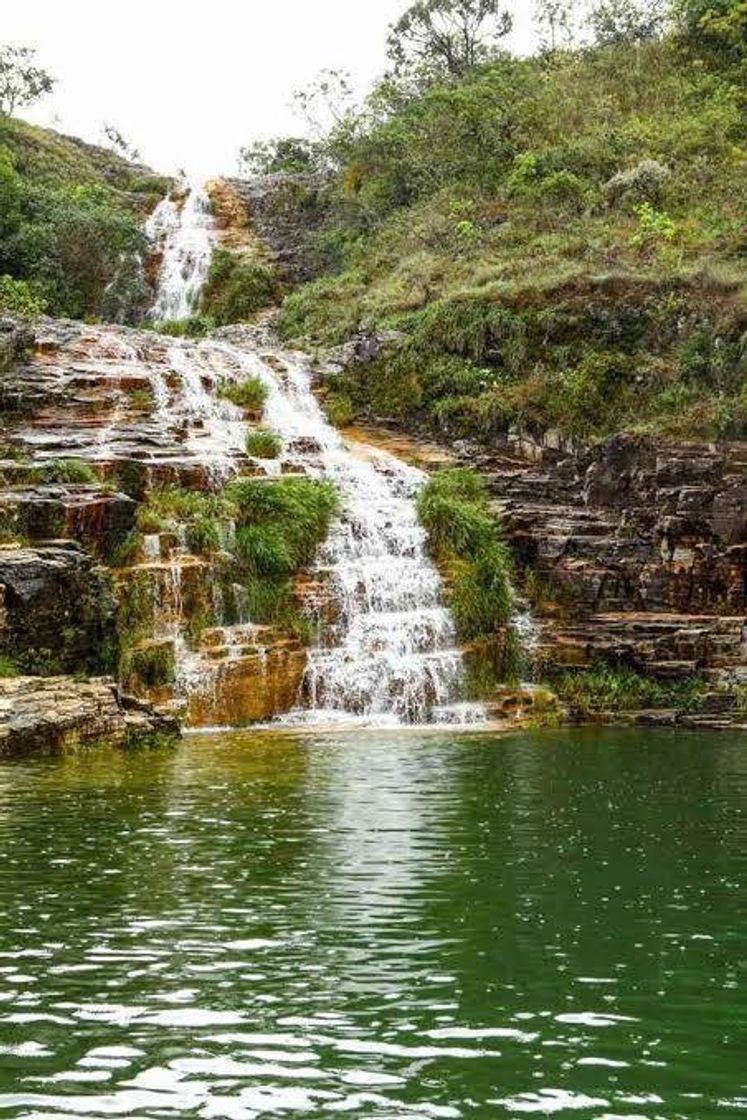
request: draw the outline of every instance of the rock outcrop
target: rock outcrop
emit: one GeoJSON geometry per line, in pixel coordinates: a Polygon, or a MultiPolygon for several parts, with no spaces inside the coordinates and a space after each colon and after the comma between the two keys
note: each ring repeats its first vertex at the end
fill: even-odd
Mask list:
{"type": "Polygon", "coordinates": [[[657,677],[677,678],[703,672],[715,678],[747,676],[747,620],[745,616],[747,575],[747,444],[663,444],[649,438],[617,435],[593,448],[574,447],[551,435],[540,441],[517,437],[491,453],[462,447],[462,457],[483,471],[528,592],[542,616],[542,657],[551,664],[584,666],[598,656],[625,663],[657,677]]]}
{"type": "Polygon", "coordinates": [[[37,547],[0,547],[0,651],[26,670],[32,672],[100,672],[114,652],[116,645],[115,605],[109,573],[100,567],[73,542],[64,541],[37,547]]]}
{"type": "Polygon", "coordinates": [[[70,749],[104,744],[125,747],[156,745],[175,740],[180,735],[177,723],[145,703],[122,696],[109,678],[80,681],[67,677],[19,677],[0,680],[0,756],[32,754],[48,754],[70,749]]]}
{"type": "Polygon", "coordinates": [[[328,179],[323,173],[276,173],[249,179],[232,179],[227,182],[243,204],[251,227],[271,253],[283,277],[292,284],[302,283],[315,278],[321,270],[312,250],[311,243],[314,233],[320,229],[329,211],[329,203],[326,190],[328,179]]]}

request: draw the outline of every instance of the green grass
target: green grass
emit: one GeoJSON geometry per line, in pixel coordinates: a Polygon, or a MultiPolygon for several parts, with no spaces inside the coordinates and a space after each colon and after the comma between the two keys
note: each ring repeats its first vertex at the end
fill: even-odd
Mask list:
{"type": "Polygon", "coordinates": [[[268,430],[261,429],[250,432],[246,439],[246,451],[248,455],[260,459],[273,460],[278,458],[282,450],[282,441],[276,433],[268,430]]]}
{"type": "Polygon", "coordinates": [[[0,679],[4,679],[13,678],[21,675],[21,670],[17,663],[11,656],[4,654],[0,654],[0,679]]]}
{"type": "Polygon", "coordinates": [[[339,501],[335,487],[327,481],[289,478],[270,481],[244,478],[228,486],[227,495],[237,508],[236,548],[238,556],[251,575],[276,580],[289,579],[312,561],[316,550],[326,537],[332,520],[339,508],[339,501]]]}
{"type": "Polygon", "coordinates": [[[688,711],[697,706],[698,699],[707,688],[702,681],[695,679],[672,683],[661,683],[645,677],[629,668],[612,666],[600,662],[587,671],[559,674],[551,679],[550,684],[557,696],[571,708],[576,717],[585,718],[601,712],[619,713],[647,709],[672,709],[688,711]]]}
{"type": "Polygon", "coordinates": [[[251,415],[257,415],[261,414],[269,392],[260,377],[251,377],[241,382],[224,382],[219,389],[219,395],[224,399],[228,400],[251,415]]]}
{"type": "Polygon", "coordinates": [[[74,459],[64,459],[45,464],[42,469],[43,481],[50,483],[55,483],[75,485],[90,485],[100,482],[92,466],[85,461],[74,459]]]}
{"type": "Polygon", "coordinates": [[[216,249],[213,254],[206,284],[203,293],[200,306],[201,313],[217,326],[248,320],[258,311],[274,304],[280,296],[280,289],[274,269],[268,262],[256,260],[246,261],[223,249],[216,249]]]}
{"type": "Polygon", "coordinates": [[[484,482],[477,473],[464,468],[456,468],[437,473],[430,478],[418,499],[418,514],[428,534],[431,547],[438,562],[447,574],[449,585],[449,603],[462,640],[472,640],[493,637],[509,623],[514,603],[511,580],[512,564],[509,551],[501,536],[499,525],[489,511],[484,482]]]}
{"type": "Polygon", "coordinates": [[[742,438],[747,436],[747,394],[744,389],[744,332],[747,330],[747,258],[742,214],[747,206],[747,131],[742,66],[726,54],[702,56],[678,39],[556,53],[532,58],[500,58],[447,85],[436,82],[417,95],[393,97],[390,110],[361,116],[357,127],[332,133],[329,157],[339,162],[338,192],[321,236],[340,245],[336,269],[287,296],[279,320],[284,337],[338,343],[360,330],[396,328],[403,336],[380,361],[351,369],[335,390],[349,397],[356,416],[390,419],[449,437],[490,441],[510,428],[556,430],[586,440],[624,428],[677,437],[742,438]]]}
{"type": "Polygon", "coordinates": [[[5,116],[0,121],[0,278],[0,305],[23,315],[34,315],[43,309],[53,315],[81,318],[105,318],[115,311],[133,321],[138,318],[146,294],[138,269],[127,265],[148,251],[143,225],[145,216],[165,191],[169,181],[126,162],[114,153],[5,116]]]}

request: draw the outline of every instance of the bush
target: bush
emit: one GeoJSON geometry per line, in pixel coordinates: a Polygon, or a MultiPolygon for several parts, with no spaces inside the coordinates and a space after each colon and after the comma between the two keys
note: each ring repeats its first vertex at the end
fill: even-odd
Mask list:
{"type": "Polygon", "coordinates": [[[261,414],[268,395],[268,390],[260,378],[252,377],[242,382],[224,382],[219,388],[219,396],[244,409],[247,413],[256,415],[261,414]]]}
{"type": "Polygon", "coordinates": [[[46,308],[46,303],[34,285],[24,280],[16,280],[7,275],[0,277],[0,314],[5,314],[24,319],[32,318],[42,314],[46,308]]]}
{"type": "Polygon", "coordinates": [[[647,159],[626,170],[618,172],[604,185],[604,191],[610,203],[640,203],[647,202],[652,205],[656,205],[660,202],[664,187],[671,180],[671,172],[668,167],[657,160],[647,159]]]}
{"type": "Polygon", "coordinates": [[[509,551],[503,540],[497,523],[490,513],[484,480],[475,472],[461,467],[440,472],[430,478],[418,499],[418,512],[437,560],[445,568],[450,584],[449,601],[461,638],[467,640],[491,637],[509,622],[514,608],[514,598],[511,581],[512,565],[509,551]]]}
{"type": "Polygon", "coordinates": [[[324,400],[324,409],[330,423],[337,428],[344,428],[351,424],[354,417],[354,407],[350,397],[346,393],[332,392],[324,400]]]}
{"type": "Polygon", "coordinates": [[[251,575],[273,579],[288,579],[312,561],[317,548],[326,538],[331,521],[338,509],[338,496],[335,488],[330,482],[319,480],[282,478],[274,481],[244,478],[229,485],[227,495],[237,508],[236,546],[238,556],[251,575]]]}
{"type": "Polygon", "coordinates": [[[214,251],[207,280],[201,302],[201,312],[219,326],[246,320],[258,311],[276,302],[279,296],[279,288],[276,276],[271,266],[261,261],[244,261],[222,248],[214,251]]]}
{"type": "Polygon", "coordinates": [[[43,470],[44,481],[50,483],[88,485],[97,483],[99,479],[94,470],[87,462],[75,459],[66,459],[52,462],[44,465],[43,470]]]}
{"type": "Polygon", "coordinates": [[[695,706],[705,687],[703,682],[695,679],[677,683],[661,683],[642,676],[631,668],[598,662],[588,671],[560,674],[552,678],[552,686],[558,697],[572,708],[578,718],[601,712],[622,712],[640,710],[648,708],[668,708],[688,710],[695,706]]]}
{"type": "Polygon", "coordinates": [[[277,459],[281,453],[283,445],[282,441],[277,434],[268,430],[258,430],[248,433],[246,440],[246,450],[249,455],[260,459],[271,460],[277,459]]]}

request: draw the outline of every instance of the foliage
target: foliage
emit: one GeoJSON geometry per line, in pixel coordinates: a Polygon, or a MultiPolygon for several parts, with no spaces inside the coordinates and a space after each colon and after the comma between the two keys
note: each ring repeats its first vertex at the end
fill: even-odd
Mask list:
{"type": "Polygon", "coordinates": [[[287,478],[269,481],[249,478],[237,481],[228,486],[227,495],[237,508],[236,551],[250,575],[271,579],[288,579],[311,561],[318,547],[326,538],[331,520],[338,510],[337,491],[331,483],[319,480],[287,478]]]}
{"type": "Polygon", "coordinates": [[[15,316],[22,319],[32,318],[43,313],[46,306],[45,302],[32,283],[22,280],[16,280],[7,275],[0,277],[0,313],[15,316]]]}
{"type": "Polygon", "coordinates": [[[37,66],[35,62],[35,51],[27,47],[4,45],[0,47],[0,115],[11,116],[16,110],[27,106],[52,90],[55,81],[48,72],[37,66]]]}
{"type": "Polygon", "coordinates": [[[443,72],[453,77],[463,75],[480,61],[485,59],[498,39],[508,34],[512,27],[512,18],[499,0],[416,0],[390,29],[387,49],[389,57],[398,68],[414,63],[443,72]]]}
{"type": "Polygon", "coordinates": [[[0,273],[28,284],[35,301],[46,304],[48,313],[81,318],[98,316],[108,311],[109,293],[119,290],[122,318],[135,317],[139,289],[129,276],[130,265],[146,248],[142,225],[143,211],[163,188],[163,181],[141,168],[136,168],[111,151],[96,148],[10,118],[0,117],[0,273]]]}
{"type": "Polygon", "coordinates": [[[328,159],[339,167],[339,207],[333,207],[322,238],[341,246],[341,269],[287,295],[278,325],[283,336],[337,345],[359,331],[396,329],[400,337],[378,361],[350,369],[334,390],[351,400],[355,413],[416,425],[452,438],[491,439],[511,426],[532,430],[552,428],[584,439],[626,427],[692,438],[738,438],[747,418],[743,387],[747,318],[741,293],[747,279],[742,220],[747,198],[743,82],[738,64],[722,54],[703,63],[679,37],[667,34],[519,59],[503,56],[449,80],[414,83],[404,76],[383,81],[355,121],[328,137],[328,159]],[[682,361],[686,338],[708,336],[719,374],[696,388],[682,361]]]}
{"type": "Polygon", "coordinates": [[[219,326],[246,320],[259,310],[275,302],[279,294],[278,282],[273,267],[262,261],[246,261],[223,249],[216,249],[213,254],[207,280],[201,300],[201,312],[219,326]]]}
{"type": "Polygon", "coordinates": [[[43,468],[43,477],[45,482],[75,485],[88,485],[97,483],[99,480],[94,470],[87,462],[76,459],[61,459],[46,464],[43,468]]]}
{"type": "Polygon", "coordinates": [[[696,49],[712,52],[718,57],[744,57],[747,53],[747,3],[743,0],[680,0],[674,5],[681,32],[696,49]]]}
{"type": "Polygon", "coordinates": [[[448,574],[450,586],[449,600],[461,637],[467,640],[491,636],[509,622],[513,608],[510,554],[501,536],[498,524],[490,512],[484,482],[476,472],[461,468],[456,468],[437,473],[429,479],[418,500],[418,511],[436,558],[448,574]]]}
{"type": "Polygon", "coordinates": [[[623,666],[614,666],[600,662],[587,671],[561,674],[551,679],[552,687],[559,698],[571,707],[577,717],[583,718],[598,712],[623,712],[654,708],[668,708],[680,710],[692,710],[705,688],[702,681],[694,679],[681,682],[657,682],[623,666]]]}
{"type": "Polygon", "coordinates": [[[251,414],[260,414],[267,399],[268,391],[262,380],[258,377],[251,377],[241,382],[224,382],[219,388],[220,397],[229,401],[251,414]]]}
{"type": "Polygon", "coordinates": [[[21,669],[13,658],[5,654],[0,654],[0,679],[5,679],[15,677],[21,675],[21,669]]]}
{"type": "Polygon", "coordinates": [[[277,434],[266,429],[260,429],[248,433],[246,440],[246,451],[248,455],[261,459],[271,460],[279,458],[282,448],[282,441],[277,434]]]}
{"type": "Polygon", "coordinates": [[[125,650],[120,663],[119,677],[126,681],[130,687],[133,681],[147,688],[157,688],[173,684],[175,677],[174,647],[169,643],[156,643],[152,642],[125,650]]]}
{"type": "Polygon", "coordinates": [[[637,44],[656,37],[663,32],[670,4],[668,0],[595,0],[591,7],[590,24],[597,41],[602,44],[637,44]]]}
{"type": "Polygon", "coordinates": [[[248,177],[281,173],[304,173],[316,170],[317,152],[313,143],[306,138],[290,137],[279,137],[266,141],[257,141],[241,148],[239,160],[241,177],[248,177]]]}

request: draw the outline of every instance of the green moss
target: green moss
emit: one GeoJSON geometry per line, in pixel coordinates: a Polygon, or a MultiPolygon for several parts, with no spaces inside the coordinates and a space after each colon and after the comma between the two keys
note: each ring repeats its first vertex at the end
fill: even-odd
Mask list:
{"type": "Polygon", "coordinates": [[[255,458],[271,460],[278,458],[282,450],[282,441],[276,433],[268,430],[255,430],[248,434],[246,440],[246,453],[255,458]]]}

